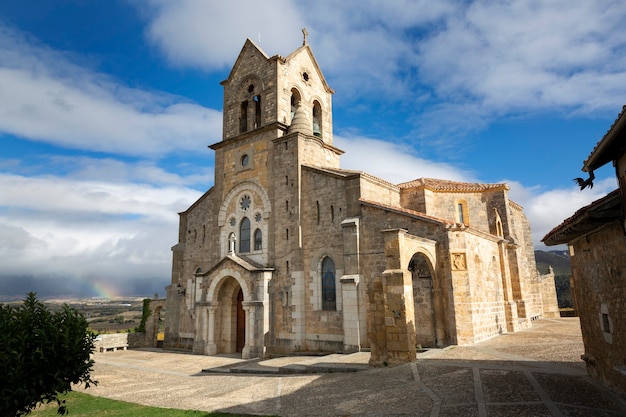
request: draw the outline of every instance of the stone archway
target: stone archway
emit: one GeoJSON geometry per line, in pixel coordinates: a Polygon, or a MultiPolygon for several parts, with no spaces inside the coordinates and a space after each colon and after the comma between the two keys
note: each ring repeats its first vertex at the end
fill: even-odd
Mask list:
{"type": "Polygon", "coordinates": [[[217,353],[233,353],[242,352],[245,345],[246,335],[246,326],[245,313],[243,309],[244,294],[238,281],[232,277],[227,277],[222,281],[217,293],[217,308],[215,314],[215,341],[217,353]]]}
{"type": "Polygon", "coordinates": [[[434,298],[433,273],[433,269],[428,258],[419,252],[413,255],[409,263],[408,268],[412,275],[412,282],[415,322],[416,345],[423,347],[436,347],[438,343],[437,339],[436,322],[437,324],[434,298]]]}

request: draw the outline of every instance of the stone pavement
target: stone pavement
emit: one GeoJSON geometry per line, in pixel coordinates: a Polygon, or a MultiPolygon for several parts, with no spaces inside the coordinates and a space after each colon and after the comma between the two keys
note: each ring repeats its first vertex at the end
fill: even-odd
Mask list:
{"type": "Polygon", "coordinates": [[[94,375],[100,385],[87,389],[88,394],[161,407],[248,414],[284,416],[521,416],[616,416],[626,416],[626,401],[590,380],[580,359],[583,349],[578,318],[536,320],[532,329],[497,337],[473,346],[429,350],[419,355],[416,362],[391,368],[367,368],[369,354],[364,352],[349,355],[305,356],[249,361],[227,356],[201,356],[158,350],[132,350],[95,354],[94,375]]]}

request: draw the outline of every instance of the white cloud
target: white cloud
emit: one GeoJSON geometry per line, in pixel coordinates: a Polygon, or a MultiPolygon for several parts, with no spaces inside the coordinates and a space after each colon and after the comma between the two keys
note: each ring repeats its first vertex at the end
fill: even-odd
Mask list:
{"type": "Polygon", "coordinates": [[[174,150],[200,149],[210,136],[216,140],[220,137],[222,117],[221,112],[203,107],[182,98],[163,93],[151,92],[130,88],[104,75],[73,63],[72,57],[52,50],[18,32],[0,24],[0,133],[15,135],[64,147],[136,155],[161,155],[174,150]]]}
{"type": "Polygon", "coordinates": [[[118,291],[130,293],[136,280],[156,279],[162,288],[169,280],[171,269],[171,246],[177,242],[178,217],[176,213],[185,210],[201,193],[183,187],[169,186],[158,187],[142,184],[79,180],[58,176],[34,177],[0,174],[0,237],[0,261],[3,277],[26,275],[51,277],[49,282],[37,281],[36,285],[48,289],[52,283],[60,279],[94,283],[100,280],[118,291]]]}
{"type": "MultiPolygon", "coordinates": [[[[107,183],[125,183],[154,184],[160,187],[169,186],[184,187],[196,187],[204,188],[213,182],[214,171],[212,166],[194,167],[189,175],[181,175],[190,169],[183,164],[176,165],[177,174],[158,166],[156,161],[142,160],[131,163],[112,158],[98,158],[83,156],[38,155],[39,159],[45,160],[39,165],[33,167],[30,160],[27,165],[22,164],[18,167],[14,167],[10,172],[22,171],[27,173],[34,171],[57,172],[66,172],[65,176],[74,180],[87,181],[99,181],[105,178],[107,183]]],[[[3,162],[0,158],[0,168],[3,162]]]]}
{"type": "Polygon", "coordinates": [[[511,199],[524,207],[524,211],[531,224],[534,245],[536,249],[547,250],[554,250],[554,247],[547,247],[540,241],[547,233],[573,215],[577,210],[606,195],[617,188],[616,178],[598,178],[594,183],[594,188],[581,191],[574,183],[570,188],[562,189],[543,190],[539,187],[531,187],[525,186],[515,181],[506,181],[511,189],[509,193],[511,199]]]}
{"type": "Polygon", "coordinates": [[[341,157],[341,167],[345,169],[363,171],[395,184],[413,180],[419,178],[442,178],[460,181],[472,181],[473,173],[461,170],[449,164],[435,162],[423,159],[415,155],[413,149],[407,145],[396,144],[381,140],[356,136],[346,137],[334,135],[334,145],[346,152],[341,157]]]}
{"type": "Polygon", "coordinates": [[[154,187],[146,185],[128,183],[124,184],[99,181],[74,181],[52,176],[47,177],[33,178],[7,174],[0,174],[0,188],[4,191],[0,195],[0,206],[11,207],[30,210],[37,210],[42,206],[47,211],[70,212],[70,213],[83,212],[102,214],[148,216],[152,219],[170,219],[188,203],[193,196],[198,196],[198,192],[194,190],[170,187],[154,187]]]}
{"type": "Polygon", "coordinates": [[[619,28],[626,15],[626,10],[620,1],[582,1],[522,2],[476,1],[467,8],[449,16],[444,27],[420,45],[420,76],[434,88],[441,99],[458,96],[466,100],[475,101],[497,114],[528,109],[534,110],[550,108],[598,110],[614,109],[619,106],[626,90],[626,63],[619,52],[626,48],[626,41],[619,33],[619,28]]]}
{"type": "MultiPolygon", "coordinates": [[[[161,49],[172,64],[178,66],[194,66],[206,69],[223,68],[232,65],[245,39],[249,38],[256,42],[270,55],[291,51],[299,46],[301,39],[297,36],[303,25],[300,15],[293,3],[285,0],[277,0],[270,3],[251,0],[238,0],[225,2],[194,0],[180,0],[176,1],[150,0],[147,15],[150,21],[147,31],[147,38],[161,49]],[[288,32],[295,36],[285,36],[288,32]]],[[[141,3],[139,7],[146,8],[146,4],[141,3]]],[[[313,3],[306,6],[315,8],[313,3]]]]}
{"type": "Polygon", "coordinates": [[[414,127],[410,135],[414,141],[440,149],[446,141],[468,138],[498,118],[550,111],[554,114],[581,114],[597,116],[601,112],[618,110],[626,93],[626,39],[621,34],[621,24],[626,18],[626,10],[620,0],[531,2],[490,1],[454,2],[403,1],[399,2],[361,1],[319,1],[314,4],[283,0],[269,4],[250,0],[222,3],[185,0],[174,1],[152,0],[147,7],[148,36],[174,65],[197,67],[207,70],[229,67],[245,38],[262,36],[261,48],[270,54],[288,54],[301,44],[300,27],[308,26],[309,41],[331,86],[340,93],[335,99],[350,113],[371,113],[381,110],[407,115],[414,127]]]}

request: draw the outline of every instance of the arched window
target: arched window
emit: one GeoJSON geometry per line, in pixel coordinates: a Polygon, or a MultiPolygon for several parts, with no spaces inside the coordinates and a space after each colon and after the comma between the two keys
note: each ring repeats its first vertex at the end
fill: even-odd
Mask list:
{"type": "Polygon", "coordinates": [[[240,230],[239,245],[240,243],[239,252],[242,253],[246,253],[250,252],[250,241],[251,225],[250,220],[245,216],[240,223],[240,230]]]}
{"type": "Polygon", "coordinates": [[[455,201],[456,222],[469,226],[470,222],[467,201],[459,199],[455,201]]]}
{"type": "Polygon", "coordinates": [[[312,128],[314,136],[321,137],[322,135],[322,113],[321,106],[318,101],[314,101],[313,108],[313,123],[312,128]]]}
{"type": "Polygon", "coordinates": [[[253,99],[255,103],[255,124],[254,128],[257,128],[261,126],[261,96],[256,94],[253,98],[253,99]]]}
{"type": "Polygon", "coordinates": [[[262,233],[260,229],[256,229],[254,233],[254,250],[257,251],[262,249],[262,233]]]}
{"type": "Polygon", "coordinates": [[[495,232],[498,237],[503,237],[504,235],[503,230],[503,226],[502,221],[497,209],[494,206],[495,222],[495,232]]]}
{"type": "Polygon", "coordinates": [[[243,133],[247,131],[247,118],[248,100],[241,102],[239,119],[240,127],[240,133],[243,133]]]}
{"type": "Polygon", "coordinates": [[[297,108],[300,102],[301,98],[299,93],[295,88],[290,92],[292,93],[291,98],[291,120],[293,120],[297,108]]]}
{"type": "Polygon", "coordinates": [[[325,257],[322,262],[322,310],[336,310],[336,294],[335,271],[335,264],[331,257],[325,257]]]}

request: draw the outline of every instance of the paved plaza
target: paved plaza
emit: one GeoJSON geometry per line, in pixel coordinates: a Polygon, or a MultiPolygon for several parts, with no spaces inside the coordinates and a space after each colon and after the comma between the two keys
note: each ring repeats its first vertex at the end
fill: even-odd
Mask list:
{"type": "Polygon", "coordinates": [[[249,361],[230,356],[201,356],[154,349],[130,350],[95,354],[94,376],[100,384],[87,390],[88,394],[161,407],[278,416],[494,416],[591,416],[595,417],[626,416],[626,401],[590,380],[579,356],[584,352],[578,318],[536,320],[531,329],[497,337],[473,346],[430,350],[420,354],[416,362],[391,368],[367,368],[369,354],[365,352],[348,355],[305,356],[249,361]]]}

